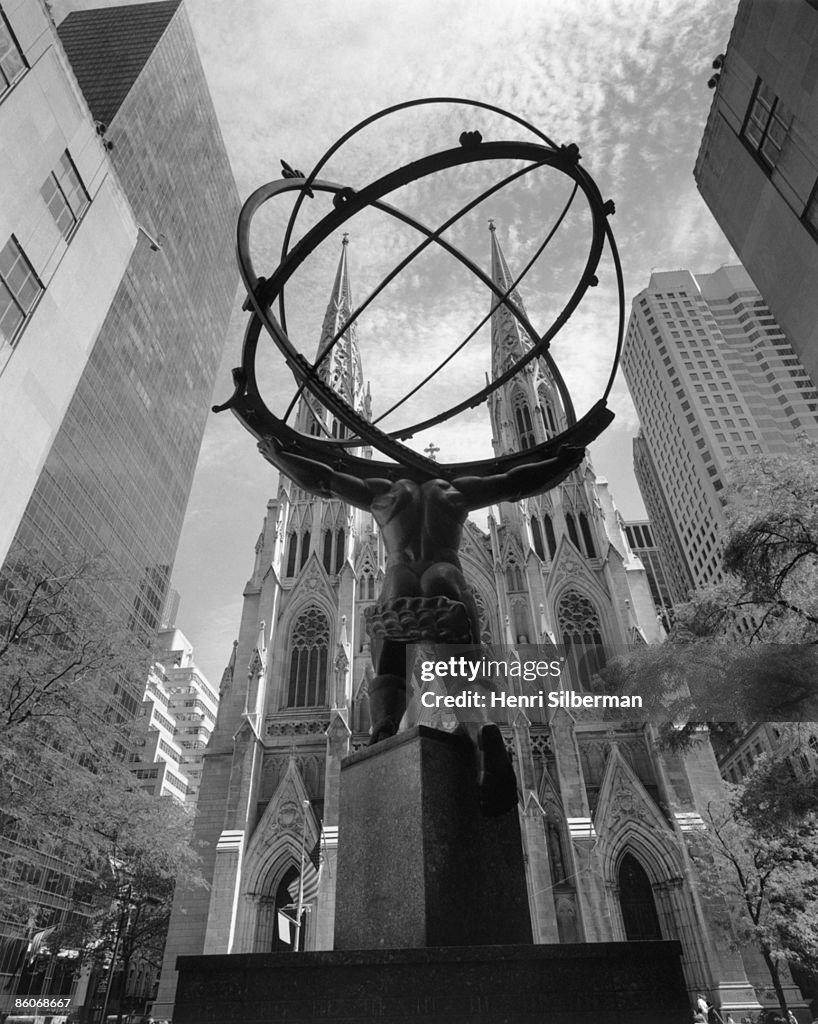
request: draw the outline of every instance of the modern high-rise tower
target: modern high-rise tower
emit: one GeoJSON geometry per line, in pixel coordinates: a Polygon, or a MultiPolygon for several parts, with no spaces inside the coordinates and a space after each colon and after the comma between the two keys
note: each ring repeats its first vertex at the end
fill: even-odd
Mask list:
{"type": "MultiPolygon", "coordinates": [[[[59,562],[63,555],[104,552],[129,584],[120,591],[121,611],[140,632],[151,633],[159,622],[238,281],[231,245],[239,199],[187,15],[179,0],[76,12],[56,30],[44,0],[16,0],[0,4],[0,192],[0,564],[6,572],[28,551],[59,562]]],[[[19,849],[4,828],[0,856],[10,877],[27,878],[31,893],[31,923],[39,932],[66,920],[73,885],[71,865],[41,848],[17,860],[19,849]]],[[[0,1017],[16,993],[33,932],[7,916],[6,905],[0,907],[0,1017]]],[[[115,692],[122,710],[136,715],[143,691],[135,679],[132,690],[115,692]]],[[[67,979],[48,975],[38,993],[67,979]]],[[[68,961],[52,958],[50,970],[68,961]]]]}
{"type": "MultiPolygon", "coordinates": [[[[178,954],[265,952],[290,948],[277,928],[278,911],[292,902],[304,856],[322,838],[323,860],[318,889],[302,933],[304,949],[332,949],[338,852],[340,760],[366,744],[370,727],[366,695],[373,674],[363,613],[376,602],[386,569],[384,543],[372,515],[337,500],[318,499],[282,477],[257,542],[238,637],[224,675],[216,727],[205,753],[196,824],[210,890],[178,888],[154,1016],[172,1015],[178,954]]],[[[711,938],[712,916],[726,909],[698,898],[695,868],[684,838],[722,784],[709,743],[683,755],[661,751],[649,726],[612,722],[593,709],[533,708],[512,715],[503,728],[519,781],[521,826],[534,940],[539,943],[665,938],[679,939],[689,991],[706,991],[719,1006],[736,1014],[758,1007],[740,954],[711,938]]],[[[514,645],[523,658],[557,642],[569,650],[565,689],[589,692],[601,663],[625,645],[658,642],[662,635],[643,566],[630,549],[610,494],[586,460],[564,483],[543,495],[501,505],[489,519],[488,533],[467,521],[459,555],[478,608],[483,642],[514,645]]],[[[489,410],[495,453],[526,449],[561,431],[566,416],[546,361],[535,360],[491,397],[489,410]]],[[[320,372],[364,416],[370,413],[358,346],[352,330],[320,372]]],[[[492,313],[491,373],[496,376],[532,342],[502,306],[492,313]]],[[[352,303],[345,244],[317,352],[348,317],[352,303]]],[[[494,231],[490,251],[494,280],[505,292],[513,281],[494,231]]],[[[302,430],[320,418],[329,435],[339,430],[321,409],[309,410],[304,398],[297,414],[302,430]]],[[[419,722],[442,728],[456,724],[434,710],[421,710],[419,722]]]]}
{"type": "Polygon", "coordinates": [[[696,276],[685,270],[652,274],[648,287],[634,298],[621,363],[641,424],[641,443],[635,449],[637,474],[647,507],[668,565],[672,568],[681,558],[692,585],[700,587],[718,578],[720,571],[720,532],[725,522],[723,507],[725,473],[731,460],[754,454],[773,454],[790,450],[798,434],[818,439],[818,393],[770,310],[742,267],[735,266],[696,276]]]}
{"type": "MultiPolygon", "coordinates": [[[[13,551],[104,550],[133,584],[126,601],[135,626],[155,630],[164,602],[237,285],[231,238],[238,210],[237,192],[189,22],[180,0],[74,12],[59,27],[59,36],[134,222],[134,249],[95,337],[14,536],[13,551]]],[[[85,265],[85,276],[71,282],[78,293],[95,288],[93,263],[85,265]]],[[[105,249],[101,246],[97,258],[105,273],[105,249]]],[[[142,694],[132,694],[135,709],[142,694]]],[[[32,395],[32,419],[38,407],[32,395]]]]}

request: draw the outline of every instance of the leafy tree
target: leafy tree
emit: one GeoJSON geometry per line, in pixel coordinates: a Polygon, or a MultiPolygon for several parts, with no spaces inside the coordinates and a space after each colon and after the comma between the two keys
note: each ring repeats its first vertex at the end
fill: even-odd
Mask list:
{"type": "Polygon", "coordinates": [[[818,816],[813,812],[795,817],[786,826],[779,822],[775,828],[760,828],[760,814],[748,813],[750,791],[742,787],[729,787],[723,800],[710,803],[703,817],[705,828],[689,835],[692,856],[706,887],[727,897],[733,915],[722,923],[739,948],[751,942],[757,946],[767,967],[783,1016],[787,1017],[787,1005],[781,977],[782,968],[786,962],[801,964],[810,971],[818,967],[818,816]]]}
{"type": "Polygon", "coordinates": [[[818,720],[818,528],[818,444],[802,439],[789,455],[753,456],[733,463],[726,493],[727,528],[723,537],[723,578],[693,593],[687,602],[675,608],[675,625],[666,644],[636,649],[611,661],[601,673],[601,686],[644,697],[646,714],[658,723],[664,744],[683,747],[697,737],[701,723],[706,721],[713,732],[735,733],[735,723],[818,720]]]}
{"type": "Polygon", "coordinates": [[[818,644],[818,450],[818,444],[802,438],[791,453],[755,456],[734,461],[728,482],[723,560],[725,579],[694,594],[690,602],[677,610],[677,633],[691,639],[719,637],[753,643],[818,644]]]}
{"type": "Polygon", "coordinates": [[[0,583],[0,918],[26,936],[56,925],[47,947],[58,950],[59,930],[85,931],[85,938],[76,948],[92,948],[102,934],[89,938],[90,930],[103,928],[111,907],[111,864],[124,864],[132,877],[150,879],[157,892],[163,892],[180,872],[196,880],[198,858],[190,846],[191,816],[172,800],[154,798],[138,788],[126,761],[151,655],[148,639],[135,633],[133,622],[121,613],[124,582],[101,559],[82,556],[59,561],[21,555],[9,562],[0,583]],[[55,916],[54,909],[64,899],[70,912],[55,916]]]}

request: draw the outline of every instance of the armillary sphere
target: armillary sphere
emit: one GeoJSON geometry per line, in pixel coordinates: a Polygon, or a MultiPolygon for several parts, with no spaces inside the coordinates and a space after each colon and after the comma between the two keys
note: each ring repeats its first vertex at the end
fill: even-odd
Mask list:
{"type": "MultiPolygon", "coordinates": [[[[238,262],[247,293],[245,309],[251,314],[243,345],[241,366],[233,371],[235,394],[214,412],[230,408],[259,442],[273,439],[285,449],[358,476],[421,480],[493,474],[552,456],[564,445],[585,447],[613,418],[606,405],[620,357],[624,330],[625,306],[621,267],[609,220],[615,209],[612,201],[604,201],[592,177],[581,167],[577,145],[558,145],[523,119],[491,104],[466,99],[436,98],[409,101],[384,109],[361,122],[335,142],[306,177],[282,161],[284,176],[257,189],[244,204],[236,227],[238,262]],[[335,344],[381,291],[420,253],[434,243],[466,267],[514,317],[531,340],[531,346],[510,367],[475,393],[425,420],[388,433],[364,418],[319,376],[319,368],[335,344]],[[568,204],[528,265],[526,272],[553,236],[578,191],[584,196],[591,218],[591,237],[587,259],[574,290],[545,333],[538,332],[512,296],[513,287],[505,291],[442,235],[478,204],[513,181],[543,167],[563,175],[574,183],[568,204]],[[312,251],[333,233],[367,208],[374,208],[412,227],[421,239],[413,250],[390,271],[363,303],[358,306],[314,363],[307,359],[292,343],[286,328],[285,286],[312,251]],[[401,443],[419,431],[442,422],[482,403],[533,359],[544,358],[562,400],[567,428],[534,448],[484,460],[456,463],[437,463],[401,443]],[[373,123],[408,108],[440,103],[493,112],[526,129],[533,140],[484,140],[477,131],[463,131],[453,148],[425,155],[358,188],[325,180],[319,176],[329,159],[354,136],[373,123]],[[618,291],[618,321],[612,366],[604,393],[596,404],[578,421],[567,387],[549,352],[551,341],[576,310],[588,288],[598,284],[597,272],[607,242],[611,257],[618,291]],[[413,181],[427,178],[447,169],[497,160],[524,162],[432,229],[386,201],[386,196],[413,181]],[[284,234],[280,263],[268,278],[258,275],[249,252],[250,226],[255,215],[266,202],[289,192],[298,193],[284,234]],[[256,373],[256,358],[263,330],[273,340],[297,382],[297,392],[284,419],[273,414],[260,395],[256,373]],[[305,390],[347,427],[344,439],[309,436],[296,430],[285,421],[305,390]],[[333,196],[333,208],[290,248],[293,231],[304,199],[322,192],[333,196]],[[349,450],[368,444],[392,461],[365,460],[349,450]]],[[[420,384],[391,409],[397,408],[419,389],[420,384]]],[[[448,362],[448,356],[423,384],[448,362]]],[[[460,351],[476,330],[455,350],[460,351]]]]}

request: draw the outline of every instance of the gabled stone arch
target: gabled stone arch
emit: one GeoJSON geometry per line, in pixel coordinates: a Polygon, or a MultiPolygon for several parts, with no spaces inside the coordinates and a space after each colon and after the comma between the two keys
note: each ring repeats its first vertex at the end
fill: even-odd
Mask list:
{"type": "Polygon", "coordinates": [[[594,819],[595,828],[599,837],[598,849],[605,878],[609,885],[615,886],[621,859],[629,851],[635,855],[647,873],[652,884],[656,885],[683,876],[682,858],[671,827],[629,764],[614,746],[609,757],[602,783],[594,819]]]}
{"type": "Polygon", "coordinates": [[[275,926],[275,896],[282,879],[293,866],[300,871],[302,839],[307,850],[312,849],[319,836],[320,826],[309,802],[308,792],[295,762],[291,758],[287,771],[261,817],[249,841],[242,866],[242,878],[236,928],[236,944],[233,952],[267,952],[270,948],[275,926]]]}

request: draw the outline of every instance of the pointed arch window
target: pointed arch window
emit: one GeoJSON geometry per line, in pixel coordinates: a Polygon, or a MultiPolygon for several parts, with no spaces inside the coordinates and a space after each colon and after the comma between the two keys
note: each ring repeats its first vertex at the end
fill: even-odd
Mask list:
{"type": "Polygon", "coordinates": [[[290,578],[295,574],[297,550],[297,534],[290,532],[287,538],[286,563],[285,575],[290,578]]]}
{"type": "Polygon", "coordinates": [[[343,528],[334,529],[328,528],[323,531],[322,554],[322,562],[328,574],[333,573],[338,574],[343,566],[345,550],[345,532],[343,528]]]}
{"type": "Polygon", "coordinates": [[[584,512],[580,512],[579,517],[580,531],[581,531],[587,555],[591,558],[596,558],[596,553],[593,538],[588,518],[584,512]]]}
{"type": "Polygon", "coordinates": [[[556,552],[556,539],[552,521],[550,515],[544,513],[543,518],[543,524],[545,532],[546,541],[550,556],[553,560],[556,552]]]}
{"type": "Polygon", "coordinates": [[[663,938],[650,881],[645,870],[637,858],[628,852],[623,857],[618,870],[619,897],[627,941],[658,940],[663,938]]]}
{"type": "Polygon", "coordinates": [[[311,534],[309,530],[305,530],[301,537],[301,546],[299,568],[303,568],[309,555],[311,534]]]}
{"type": "Polygon", "coordinates": [[[604,667],[606,660],[603,643],[599,614],[589,599],[577,591],[569,590],[564,593],[559,601],[557,609],[557,620],[561,641],[566,649],[566,656],[571,682],[583,689],[589,689],[593,677],[604,667]]]}
{"type": "Polygon", "coordinates": [[[330,639],[328,618],[317,606],[310,606],[301,613],[294,625],[291,638],[288,680],[287,707],[312,707],[326,705],[329,644],[330,639]]]}
{"type": "Polygon", "coordinates": [[[371,568],[368,564],[362,571],[359,580],[359,599],[362,601],[370,601],[375,599],[375,579],[371,568]]]}
{"type": "Polygon", "coordinates": [[[515,558],[511,558],[507,563],[506,568],[506,578],[507,586],[509,591],[521,591],[524,589],[521,569],[515,558]]]}
{"type": "Polygon", "coordinates": [[[344,562],[345,548],[345,532],[344,528],[337,528],[335,534],[335,573],[338,574],[340,572],[344,562]]]}
{"type": "Polygon", "coordinates": [[[575,521],[572,513],[566,513],[565,519],[569,537],[573,544],[581,551],[582,549],[580,543],[575,521]]]}
{"type": "Polygon", "coordinates": [[[556,421],[553,410],[552,401],[544,387],[541,387],[538,392],[539,402],[539,411],[541,415],[547,438],[555,436],[558,432],[556,421]]]}
{"type": "Polygon", "coordinates": [[[536,442],[529,406],[524,394],[521,389],[516,389],[513,394],[512,402],[516,427],[521,448],[525,449],[535,446],[536,442]]]}
{"type": "Polygon", "coordinates": [[[322,558],[322,563],[327,573],[332,573],[332,567],[333,531],[329,529],[325,529],[323,533],[322,558]]]}
{"type": "Polygon", "coordinates": [[[545,558],[542,535],[538,518],[536,516],[532,516],[531,521],[531,529],[534,549],[539,558],[544,560],[545,558]]]}

